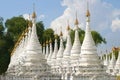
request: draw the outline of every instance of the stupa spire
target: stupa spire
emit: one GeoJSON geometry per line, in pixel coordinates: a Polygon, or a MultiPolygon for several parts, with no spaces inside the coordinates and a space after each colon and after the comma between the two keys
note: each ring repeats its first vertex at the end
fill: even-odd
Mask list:
{"type": "Polygon", "coordinates": [[[104,65],[108,67],[109,63],[109,55],[106,53],[108,53],[106,49],[105,61],[104,60],[104,65]]]}
{"type": "Polygon", "coordinates": [[[67,22],[68,26],[67,27],[67,31],[71,30],[70,29],[69,20],[67,22]]]}
{"type": "Polygon", "coordinates": [[[36,15],[35,8],[35,4],[33,2],[33,9],[32,18],[36,18],[37,16],[36,15]]]}
{"type": "Polygon", "coordinates": [[[118,56],[115,67],[116,72],[118,73],[120,73],[120,48],[119,46],[118,51],[119,51],[118,56]],[[117,72],[117,71],[118,71],[119,72],[117,72]]]}
{"type": "Polygon", "coordinates": [[[61,30],[60,35],[60,45],[57,55],[57,59],[62,59],[63,57],[64,46],[63,43],[63,34],[61,30]]]}
{"type": "Polygon", "coordinates": [[[86,17],[90,17],[89,7],[89,3],[87,1],[87,8],[86,17]]]}
{"type": "Polygon", "coordinates": [[[68,21],[67,32],[68,30],[67,39],[66,47],[63,54],[64,58],[66,56],[70,56],[72,46],[70,34],[70,28],[69,23],[68,21]]]}
{"type": "Polygon", "coordinates": [[[76,12],[76,16],[75,23],[73,24],[78,25],[79,23],[77,16],[77,10],[76,12]]]}
{"type": "Polygon", "coordinates": [[[114,51],[112,51],[112,53],[111,60],[110,60],[107,72],[111,74],[115,73],[114,72],[115,65],[116,61],[114,53],[114,51]]]}
{"type": "Polygon", "coordinates": [[[52,62],[53,68],[56,63],[56,61],[58,50],[57,37],[58,36],[56,32],[55,35],[55,39],[54,50],[52,56],[52,62]]]}
{"type": "Polygon", "coordinates": [[[32,27],[30,36],[29,41],[27,45],[27,51],[35,51],[35,53],[42,53],[42,48],[40,43],[38,39],[36,28],[36,23],[35,18],[32,18],[32,27]]]}
{"type": "Polygon", "coordinates": [[[47,60],[49,53],[49,46],[48,48],[49,44],[48,46],[49,42],[47,39],[46,44],[46,53],[45,57],[47,60]]]}
{"type": "Polygon", "coordinates": [[[47,59],[48,64],[51,65],[52,56],[53,52],[52,45],[52,39],[50,38],[49,42],[50,48],[50,52],[47,59]]]}
{"type": "Polygon", "coordinates": [[[76,18],[75,31],[75,36],[73,45],[71,51],[71,63],[76,64],[76,62],[74,62],[80,58],[80,56],[81,44],[79,39],[78,26],[77,13],[76,14],[76,18]]]}
{"type": "MultiPolygon", "coordinates": [[[[90,25],[90,15],[88,16],[86,16],[86,26],[85,35],[82,46],[81,47],[81,52],[80,57],[81,55],[80,64],[81,66],[94,65],[101,65],[101,63],[97,54],[97,49],[95,45],[95,43],[91,34],[90,25]]],[[[89,10],[87,8],[87,14],[89,10]]]]}
{"type": "Polygon", "coordinates": [[[43,50],[42,52],[45,56],[45,43],[43,43],[43,50]]]}

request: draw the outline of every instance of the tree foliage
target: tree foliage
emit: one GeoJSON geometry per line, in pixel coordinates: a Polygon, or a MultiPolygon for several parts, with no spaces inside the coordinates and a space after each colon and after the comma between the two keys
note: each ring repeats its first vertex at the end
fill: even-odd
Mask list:
{"type": "Polygon", "coordinates": [[[96,45],[96,46],[103,43],[106,43],[105,37],[104,39],[99,33],[95,31],[91,31],[92,36],[96,45]]]}
{"type": "Polygon", "coordinates": [[[7,69],[10,59],[10,52],[8,51],[9,49],[9,44],[10,40],[9,42],[10,38],[9,40],[7,38],[3,33],[5,29],[3,26],[3,19],[1,16],[0,21],[0,74],[4,73],[7,69]]]}
{"type": "Polygon", "coordinates": [[[24,31],[27,26],[27,22],[29,22],[24,19],[25,18],[19,17],[14,17],[10,19],[8,19],[5,23],[6,28],[7,26],[7,33],[10,37],[11,35],[11,39],[12,38],[15,43],[22,32],[23,31],[24,31]]]}
{"type": "MultiPolygon", "coordinates": [[[[49,38],[54,38],[54,32],[51,28],[47,28],[49,29],[44,30],[43,37],[44,35],[43,40],[43,41],[47,40],[51,39],[49,38]]],[[[52,40],[53,40],[54,39],[52,39],[52,40]]]]}
{"type": "Polygon", "coordinates": [[[42,21],[40,21],[36,23],[37,31],[38,37],[41,44],[43,41],[43,37],[44,29],[44,25],[42,21]]]}
{"type": "Polygon", "coordinates": [[[0,17],[0,36],[4,35],[3,34],[4,28],[3,23],[3,19],[4,18],[0,17]]]}

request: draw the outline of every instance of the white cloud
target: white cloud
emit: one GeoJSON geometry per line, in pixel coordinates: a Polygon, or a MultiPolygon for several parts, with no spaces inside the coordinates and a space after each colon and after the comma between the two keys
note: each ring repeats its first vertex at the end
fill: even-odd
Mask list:
{"type": "MultiPolygon", "coordinates": [[[[86,2],[87,4],[86,0],[63,0],[62,5],[63,6],[67,6],[67,7],[62,15],[57,18],[53,21],[52,22],[50,26],[52,28],[55,30],[56,26],[58,28],[60,28],[61,25],[64,31],[67,25],[67,21],[69,18],[69,22],[72,28],[74,27],[75,15],[77,10],[78,16],[79,21],[81,25],[82,26],[78,26],[82,28],[85,27],[85,21],[86,5],[87,7],[86,2]]],[[[108,22],[109,23],[111,19],[110,17],[112,14],[112,8],[113,8],[110,4],[103,2],[100,0],[92,0],[90,1],[89,2],[89,6],[91,14],[91,25],[92,29],[94,29],[100,31],[107,28],[109,25],[110,27],[110,23],[108,26],[108,22]]],[[[59,31],[58,32],[59,34],[59,31]]]]}
{"type": "MultiPolygon", "coordinates": [[[[119,43],[118,40],[120,40],[120,37],[119,38],[115,36],[119,36],[120,35],[116,35],[116,33],[112,33],[112,31],[116,31],[119,27],[120,29],[120,9],[116,9],[113,5],[102,0],[88,0],[89,2],[89,7],[91,15],[91,29],[100,32],[100,35],[101,33],[103,37],[105,37],[108,43],[107,44],[110,48],[111,46],[112,45],[110,44],[115,45],[110,42],[109,38],[110,39],[114,41],[116,40],[116,43],[114,44],[118,43],[119,43]],[[118,20],[116,19],[119,18],[118,20]]],[[[69,20],[70,25],[73,29],[74,25],[76,10],[78,14],[78,19],[80,24],[79,27],[81,27],[83,30],[85,27],[85,20],[86,22],[85,18],[86,8],[87,1],[85,0],[63,0],[61,5],[64,6],[66,6],[66,8],[61,16],[60,16],[51,22],[51,23],[50,27],[54,29],[55,31],[57,27],[57,29],[58,35],[61,29],[60,28],[62,25],[62,29],[64,33],[67,25],[67,20],[69,20]]]]}
{"type": "Polygon", "coordinates": [[[27,20],[31,19],[30,18],[30,15],[28,14],[23,14],[23,18],[27,20]]]}
{"type": "Polygon", "coordinates": [[[114,32],[118,29],[120,28],[120,19],[116,18],[116,19],[112,21],[112,27],[111,25],[112,28],[113,33],[114,32]]]}
{"type": "MultiPolygon", "coordinates": [[[[22,15],[24,19],[29,20],[33,19],[32,18],[32,15],[28,14],[24,14],[22,15]]],[[[45,19],[45,15],[44,14],[40,14],[42,15],[38,16],[37,20],[45,19]]]]}

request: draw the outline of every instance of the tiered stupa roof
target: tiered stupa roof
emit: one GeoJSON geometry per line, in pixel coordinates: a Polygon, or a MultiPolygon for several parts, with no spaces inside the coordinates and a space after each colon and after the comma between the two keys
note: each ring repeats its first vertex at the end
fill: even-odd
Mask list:
{"type": "MultiPolygon", "coordinates": [[[[100,62],[99,58],[97,54],[97,49],[95,45],[95,43],[92,37],[90,27],[90,12],[89,15],[86,15],[86,26],[85,35],[82,46],[81,45],[81,50],[80,59],[81,57],[80,62],[80,66],[96,66],[97,64],[97,66],[101,65],[100,62]]],[[[88,9],[86,14],[88,14],[89,10],[88,9]]]]}
{"type": "Polygon", "coordinates": [[[64,48],[63,41],[63,35],[61,30],[60,35],[60,45],[57,55],[57,59],[62,59],[63,57],[64,48]]]}
{"type": "Polygon", "coordinates": [[[78,27],[79,23],[77,17],[77,13],[76,15],[75,26],[74,30],[75,28],[75,36],[73,46],[72,46],[70,58],[71,58],[71,64],[74,64],[72,65],[76,64],[76,59],[78,61],[80,57],[81,44],[80,41],[79,36],[78,27]]]}
{"type": "Polygon", "coordinates": [[[52,57],[52,63],[54,66],[56,61],[58,50],[57,38],[57,34],[55,34],[55,42],[54,49],[51,59],[52,57]]]}
{"type": "Polygon", "coordinates": [[[52,49],[52,39],[50,38],[49,42],[50,48],[50,52],[47,59],[47,63],[50,65],[51,65],[52,59],[53,50],[52,49]]]}
{"type": "Polygon", "coordinates": [[[49,44],[48,46],[49,42],[47,39],[46,44],[46,52],[45,59],[47,59],[49,55],[49,44]]]}
{"type": "Polygon", "coordinates": [[[71,41],[70,32],[70,27],[68,23],[67,30],[68,34],[67,35],[67,39],[65,49],[63,53],[62,66],[65,67],[66,67],[66,72],[69,73],[70,73],[70,58],[72,45],[71,41]]]}

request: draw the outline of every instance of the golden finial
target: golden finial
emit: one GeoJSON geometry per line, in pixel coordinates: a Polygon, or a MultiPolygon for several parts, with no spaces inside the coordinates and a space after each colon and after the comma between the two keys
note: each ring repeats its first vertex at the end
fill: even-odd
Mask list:
{"type": "Polygon", "coordinates": [[[35,6],[35,4],[33,4],[33,9],[32,18],[36,18],[35,6]]]}
{"type": "Polygon", "coordinates": [[[67,30],[70,30],[69,21],[68,19],[67,23],[68,22],[67,30]]]}
{"type": "Polygon", "coordinates": [[[88,9],[89,6],[87,1],[87,8],[86,17],[89,17],[90,16],[89,7],[88,9]]]}
{"type": "Polygon", "coordinates": [[[62,30],[60,33],[60,36],[63,36],[62,30]]]}
{"type": "Polygon", "coordinates": [[[118,51],[120,51],[120,47],[118,47],[118,51]]]}
{"type": "Polygon", "coordinates": [[[62,29],[62,27],[59,28],[61,29],[60,36],[63,36],[62,29]]]}
{"type": "Polygon", "coordinates": [[[115,51],[117,49],[114,47],[113,46],[112,51],[115,51]]]}
{"type": "Polygon", "coordinates": [[[54,35],[55,37],[56,40],[58,36],[57,34],[54,35]]]}
{"type": "Polygon", "coordinates": [[[50,37],[49,43],[52,43],[52,39],[50,37]]]}
{"type": "Polygon", "coordinates": [[[46,44],[48,44],[49,43],[47,39],[46,44]]]}
{"type": "Polygon", "coordinates": [[[78,25],[79,23],[79,22],[77,18],[77,10],[76,12],[76,16],[75,23],[73,24],[78,25]]]}
{"type": "Polygon", "coordinates": [[[45,47],[45,43],[43,43],[43,47],[45,47]]]}

